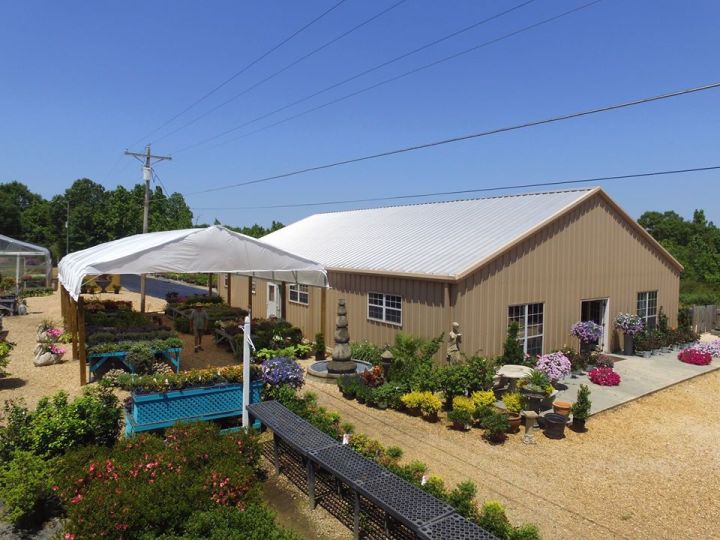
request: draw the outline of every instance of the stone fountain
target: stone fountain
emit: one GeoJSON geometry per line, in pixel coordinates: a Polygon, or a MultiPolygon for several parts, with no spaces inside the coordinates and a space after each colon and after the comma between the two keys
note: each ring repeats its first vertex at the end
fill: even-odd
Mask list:
{"type": "Polygon", "coordinates": [[[335,378],[343,374],[360,373],[372,367],[369,363],[352,359],[351,355],[350,338],[348,324],[346,304],[344,299],[339,299],[338,303],[335,334],[334,335],[334,345],[331,360],[317,362],[311,365],[308,369],[308,374],[320,377],[335,378]]]}

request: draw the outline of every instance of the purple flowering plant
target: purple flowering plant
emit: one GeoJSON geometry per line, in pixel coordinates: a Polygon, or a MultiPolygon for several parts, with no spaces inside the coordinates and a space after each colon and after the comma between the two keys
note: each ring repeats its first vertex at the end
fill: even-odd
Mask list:
{"type": "Polygon", "coordinates": [[[302,387],[304,383],[304,372],[302,367],[293,359],[286,357],[276,357],[265,360],[262,364],[262,374],[264,382],[269,385],[275,387],[286,385],[296,389],[302,387]]]}
{"type": "Polygon", "coordinates": [[[638,316],[627,313],[619,313],[615,319],[615,326],[626,335],[633,336],[643,331],[644,327],[644,320],[638,316]]]}
{"type": "Polygon", "coordinates": [[[558,381],[565,378],[571,371],[571,361],[561,352],[559,351],[539,356],[535,368],[538,370],[543,372],[552,381],[558,381]]]}
{"type": "Polygon", "coordinates": [[[701,352],[709,354],[713,357],[720,358],[720,339],[707,342],[696,343],[692,348],[701,352]]]}
{"type": "Polygon", "coordinates": [[[600,325],[592,321],[581,321],[572,325],[571,330],[571,334],[579,339],[582,343],[590,343],[600,339],[603,334],[603,327],[600,325]]]}

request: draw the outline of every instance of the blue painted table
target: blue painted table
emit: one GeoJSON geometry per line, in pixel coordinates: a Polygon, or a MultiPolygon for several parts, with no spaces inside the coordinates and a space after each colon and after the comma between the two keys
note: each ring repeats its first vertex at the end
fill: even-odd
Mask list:
{"type": "MultiPolygon", "coordinates": [[[[166,392],[148,393],[132,393],[132,410],[125,410],[125,434],[129,436],[137,432],[159,429],[171,426],[179,422],[199,421],[242,416],[243,408],[243,383],[231,383],[166,392]]],[[[259,403],[263,381],[251,381],[250,392],[250,403],[259,403]]],[[[252,427],[259,428],[260,422],[256,420],[252,427]]]]}
{"type": "MultiPolygon", "coordinates": [[[[114,358],[123,363],[131,373],[135,373],[134,367],[126,361],[127,351],[116,351],[118,352],[96,353],[88,355],[88,362],[91,374],[94,376],[98,369],[107,361],[114,358]]],[[[174,366],[176,372],[179,372],[180,366],[180,356],[181,348],[170,348],[155,352],[160,354],[174,366]]]]}

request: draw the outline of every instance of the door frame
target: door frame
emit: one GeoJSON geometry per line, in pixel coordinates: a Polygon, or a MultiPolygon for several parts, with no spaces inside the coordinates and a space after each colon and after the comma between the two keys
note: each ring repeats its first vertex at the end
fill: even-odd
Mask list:
{"type": "Polygon", "coordinates": [[[274,316],[279,319],[281,318],[282,310],[281,288],[280,285],[274,282],[268,281],[266,287],[266,316],[269,318],[274,316]],[[274,289],[274,299],[272,302],[274,305],[275,309],[273,313],[271,313],[269,308],[271,304],[271,299],[270,301],[271,294],[270,292],[273,287],[274,289]]]}
{"type": "Polygon", "coordinates": [[[610,297],[598,297],[594,298],[587,298],[581,299],[580,306],[580,320],[582,320],[583,314],[582,305],[586,302],[592,302],[605,301],[605,310],[602,323],[603,329],[603,335],[600,343],[602,352],[610,352],[611,343],[610,342],[610,321],[609,317],[610,311],[610,297]]]}

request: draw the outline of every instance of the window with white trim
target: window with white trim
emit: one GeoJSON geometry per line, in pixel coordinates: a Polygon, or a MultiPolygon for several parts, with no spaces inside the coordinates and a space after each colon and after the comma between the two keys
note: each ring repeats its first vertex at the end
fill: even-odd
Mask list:
{"type": "Polygon", "coordinates": [[[534,304],[529,304],[510,306],[508,309],[508,325],[515,322],[519,325],[518,341],[522,343],[524,352],[532,357],[543,353],[543,339],[544,303],[536,303],[534,304]]]}
{"type": "Polygon", "coordinates": [[[368,295],[368,319],[398,325],[402,325],[402,296],[371,292],[368,295]]]}
{"type": "Polygon", "coordinates": [[[293,303],[308,305],[309,301],[309,289],[308,285],[298,284],[290,284],[288,288],[289,290],[289,301],[293,303]]]}
{"type": "Polygon", "coordinates": [[[645,328],[650,329],[656,328],[657,320],[657,291],[646,291],[637,293],[637,315],[642,318],[645,324],[645,328]]]}

